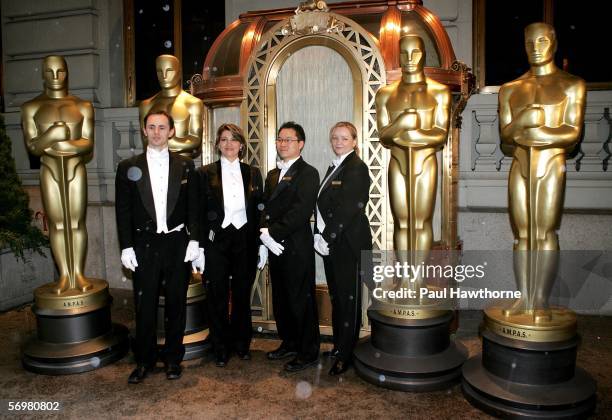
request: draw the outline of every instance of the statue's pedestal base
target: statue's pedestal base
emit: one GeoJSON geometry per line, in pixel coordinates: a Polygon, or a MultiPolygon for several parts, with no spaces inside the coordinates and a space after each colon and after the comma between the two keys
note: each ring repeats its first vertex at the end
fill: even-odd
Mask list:
{"type": "Polygon", "coordinates": [[[125,326],[111,323],[110,307],[112,302],[106,281],[95,279],[87,279],[94,285],[93,289],[83,293],[76,290],[70,290],[60,295],[54,294],[51,289],[52,284],[43,285],[35,290],[35,304],[32,308],[37,320],[37,335],[26,342],[22,350],[22,363],[25,369],[37,373],[51,375],[74,374],[93,370],[114,362],[126,355],[129,349],[128,331],[125,326]]]}
{"type": "Polygon", "coordinates": [[[596,383],[585,371],[575,366],[577,348],[579,339],[577,335],[567,340],[556,342],[531,342],[505,337],[486,329],[483,332],[483,350],[481,355],[472,358],[466,362],[463,368],[462,386],[464,394],[470,403],[488,413],[497,416],[520,418],[556,419],[569,418],[584,418],[594,411],[596,400],[596,383]]]}
{"type": "MultiPolygon", "coordinates": [[[[206,294],[201,280],[195,282],[193,278],[187,293],[185,335],[183,341],[185,348],[185,354],[183,360],[190,360],[202,357],[209,350],[211,346],[210,342],[206,340],[208,333],[206,318],[206,310],[205,306],[206,300],[206,294]]],[[[157,329],[158,339],[158,345],[162,347],[165,341],[164,338],[165,300],[163,296],[160,296],[157,315],[158,323],[157,329]]]]}
{"type": "Polygon", "coordinates": [[[434,318],[418,319],[402,319],[385,316],[374,310],[369,310],[368,314],[371,324],[371,336],[366,341],[359,343],[354,352],[354,363],[357,374],[366,381],[385,388],[407,391],[431,391],[445,388],[459,381],[461,373],[461,366],[467,357],[467,351],[462,344],[449,340],[449,327],[453,317],[452,312],[446,311],[434,318]]]}

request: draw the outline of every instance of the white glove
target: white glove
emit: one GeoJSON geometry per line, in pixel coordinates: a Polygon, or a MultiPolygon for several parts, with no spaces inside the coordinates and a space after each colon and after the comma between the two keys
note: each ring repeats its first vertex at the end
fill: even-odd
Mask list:
{"type": "Polygon", "coordinates": [[[260,238],[262,242],[271,252],[277,256],[281,255],[284,249],[282,245],[274,240],[270,235],[267,228],[261,228],[260,231],[261,233],[260,238]]]}
{"type": "Polygon", "coordinates": [[[199,272],[201,275],[204,271],[205,265],[205,261],[204,248],[199,248],[199,257],[192,261],[192,268],[194,272],[199,272]]]}
{"type": "Polygon", "coordinates": [[[138,265],[134,249],[131,247],[127,248],[126,248],[121,251],[121,261],[124,267],[134,272],[136,268],[138,265]]]}
{"type": "Polygon", "coordinates": [[[199,245],[198,241],[192,240],[190,240],[187,247],[184,262],[191,262],[195,260],[199,257],[199,245]]]}
{"type": "Polygon", "coordinates": [[[314,250],[322,256],[328,256],[329,254],[329,249],[328,244],[323,237],[319,234],[315,234],[314,237],[314,250]]]}
{"type": "Polygon", "coordinates": [[[259,256],[257,267],[261,271],[265,266],[267,262],[268,258],[268,248],[264,245],[260,245],[259,249],[258,258],[259,256]]]}

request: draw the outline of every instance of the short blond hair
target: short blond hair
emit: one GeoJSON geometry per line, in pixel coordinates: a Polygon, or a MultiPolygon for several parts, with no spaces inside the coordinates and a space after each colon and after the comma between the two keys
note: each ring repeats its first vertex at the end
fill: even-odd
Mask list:
{"type": "MultiPolygon", "coordinates": [[[[344,127],[348,129],[350,134],[351,134],[352,139],[357,141],[358,143],[358,133],[356,127],[351,122],[345,121],[341,121],[339,122],[338,122],[332,126],[329,132],[329,139],[331,143],[331,141],[332,135],[334,130],[338,128],[344,127]]],[[[360,153],[360,152],[358,144],[356,144],[354,150],[359,157],[360,153]]]]}

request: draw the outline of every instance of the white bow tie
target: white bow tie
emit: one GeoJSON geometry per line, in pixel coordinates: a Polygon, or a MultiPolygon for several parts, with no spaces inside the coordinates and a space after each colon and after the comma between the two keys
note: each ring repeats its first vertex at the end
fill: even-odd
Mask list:
{"type": "Polygon", "coordinates": [[[341,163],[342,162],[342,158],[340,157],[338,157],[332,160],[332,164],[334,167],[338,167],[341,163]]]}
{"type": "Polygon", "coordinates": [[[281,171],[290,169],[291,164],[289,163],[285,163],[284,161],[280,160],[278,161],[277,162],[277,168],[281,170],[281,171]]]}
{"type": "Polygon", "coordinates": [[[147,159],[156,160],[161,160],[168,159],[169,155],[167,147],[161,151],[157,151],[157,150],[151,148],[147,148],[147,159]]]}

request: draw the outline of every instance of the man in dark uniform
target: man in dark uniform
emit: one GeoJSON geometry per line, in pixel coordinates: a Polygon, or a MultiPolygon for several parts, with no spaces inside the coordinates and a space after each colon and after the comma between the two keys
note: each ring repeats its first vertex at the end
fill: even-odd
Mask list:
{"type": "Polygon", "coordinates": [[[198,257],[198,183],[192,161],[177,154],[168,152],[168,140],[174,133],[173,118],[162,110],[148,113],[144,120],[144,132],[149,141],[146,152],[123,161],[118,166],[116,180],[116,215],[122,264],[133,272],[136,327],[134,350],[137,366],[128,379],[129,383],[140,383],[155,366],[157,359],[157,339],[156,335],[158,298],[162,285],[165,290],[165,342],[163,358],[168,379],[178,379],[181,375],[180,364],[185,352],[183,341],[185,325],[186,297],[190,272],[189,262],[198,257]]]}
{"type": "Polygon", "coordinates": [[[264,196],[265,205],[262,215],[260,238],[263,244],[260,250],[260,256],[270,250],[270,272],[272,284],[274,314],[278,333],[282,342],[279,348],[266,354],[269,360],[277,360],[295,357],[285,365],[285,370],[289,372],[300,371],[318,362],[320,340],[315,290],[315,264],[312,233],[310,221],[315,205],[319,182],[318,171],[301,158],[301,152],[305,143],[305,133],[301,126],[293,122],[287,122],[280,127],[276,141],[276,148],[280,160],[276,168],[268,173],[265,185],[264,196]]]}

